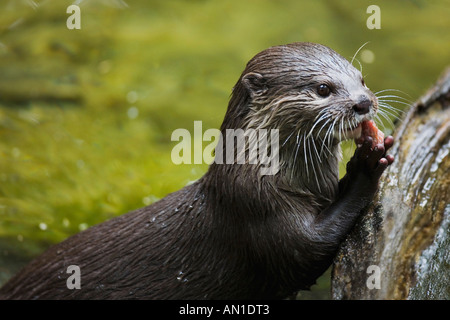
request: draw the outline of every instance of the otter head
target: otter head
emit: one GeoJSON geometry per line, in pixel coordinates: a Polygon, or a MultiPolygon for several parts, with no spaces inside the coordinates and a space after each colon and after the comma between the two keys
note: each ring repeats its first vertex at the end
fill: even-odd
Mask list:
{"type": "Polygon", "coordinates": [[[359,135],[358,128],[361,121],[372,119],[377,110],[377,98],[366,86],[361,73],[339,54],[327,47],[319,44],[309,43],[294,43],[286,45],[273,47],[263,51],[250,60],[234,89],[232,100],[238,100],[242,103],[230,103],[230,107],[240,108],[236,113],[241,113],[244,127],[263,128],[278,128],[286,134],[312,135],[316,138],[325,138],[337,142],[359,135]]]}
{"type": "MultiPolygon", "coordinates": [[[[280,161],[291,168],[292,176],[315,176],[316,184],[321,186],[321,178],[328,179],[325,166],[323,161],[329,158],[337,158],[339,141],[358,137],[361,133],[361,121],[372,119],[378,108],[377,98],[366,86],[361,73],[339,54],[325,46],[312,43],[295,43],[286,45],[272,47],[259,53],[249,61],[234,89],[222,128],[263,129],[279,129],[280,161]]],[[[333,162],[332,174],[336,176],[337,166],[333,162]]]]}

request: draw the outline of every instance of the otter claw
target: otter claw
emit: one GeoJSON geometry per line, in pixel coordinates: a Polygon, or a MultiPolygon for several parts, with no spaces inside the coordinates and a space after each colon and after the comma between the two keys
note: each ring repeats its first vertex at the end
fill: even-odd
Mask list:
{"type": "Polygon", "coordinates": [[[394,142],[394,138],[391,136],[389,136],[384,139],[384,146],[386,151],[392,147],[394,142]]]}
{"type": "Polygon", "coordinates": [[[384,158],[381,158],[378,162],[378,164],[375,169],[374,172],[374,176],[377,180],[379,179],[381,175],[388,166],[389,164],[388,160],[384,158]]]}

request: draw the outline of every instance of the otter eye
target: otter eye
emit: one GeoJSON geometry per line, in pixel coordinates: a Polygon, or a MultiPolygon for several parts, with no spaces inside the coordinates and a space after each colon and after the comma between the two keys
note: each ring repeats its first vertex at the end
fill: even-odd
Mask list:
{"type": "Polygon", "coordinates": [[[320,96],[325,97],[329,96],[331,92],[331,90],[329,86],[325,84],[320,84],[317,88],[317,92],[320,96]]]}

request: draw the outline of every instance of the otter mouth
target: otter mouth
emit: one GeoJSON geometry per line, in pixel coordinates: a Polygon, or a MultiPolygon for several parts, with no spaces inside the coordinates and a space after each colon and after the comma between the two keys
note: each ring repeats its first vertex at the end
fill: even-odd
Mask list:
{"type": "Polygon", "coordinates": [[[362,126],[360,121],[357,125],[349,126],[344,128],[339,132],[337,132],[337,136],[341,138],[341,140],[355,139],[361,136],[362,130],[362,126]]]}

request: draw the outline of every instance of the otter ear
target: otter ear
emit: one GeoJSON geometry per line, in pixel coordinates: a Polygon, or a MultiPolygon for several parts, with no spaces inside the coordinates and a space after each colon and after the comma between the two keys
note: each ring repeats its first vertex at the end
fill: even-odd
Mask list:
{"type": "Polygon", "coordinates": [[[252,72],[245,74],[242,78],[242,82],[249,92],[252,97],[259,96],[263,94],[267,91],[266,80],[261,74],[252,72]]]}

